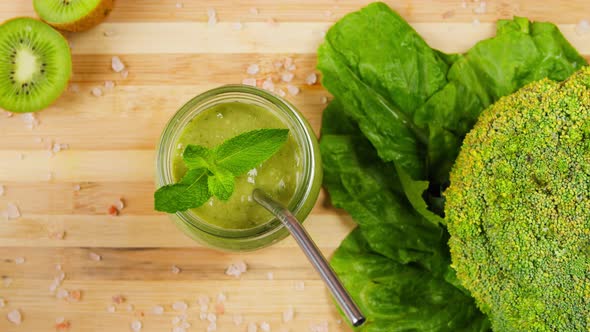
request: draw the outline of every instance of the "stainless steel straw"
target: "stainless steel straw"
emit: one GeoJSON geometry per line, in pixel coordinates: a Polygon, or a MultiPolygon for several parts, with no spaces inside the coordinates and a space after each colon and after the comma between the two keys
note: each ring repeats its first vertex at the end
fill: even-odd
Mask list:
{"type": "Polygon", "coordinates": [[[289,231],[320,275],[331,292],[336,301],[354,327],[359,326],[363,324],[366,320],[362,313],[324,257],[307,232],[293,214],[285,207],[271,198],[260,189],[254,189],[253,194],[253,199],[262,206],[278,218],[289,231]]]}

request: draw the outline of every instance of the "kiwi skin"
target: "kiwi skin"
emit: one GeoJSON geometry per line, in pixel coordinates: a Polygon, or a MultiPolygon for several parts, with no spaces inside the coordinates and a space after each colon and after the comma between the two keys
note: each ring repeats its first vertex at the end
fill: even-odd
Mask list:
{"type": "Polygon", "coordinates": [[[76,21],[71,22],[67,23],[61,23],[46,21],[39,15],[43,21],[59,30],[65,31],[76,32],[84,31],[89,29],[101,23],[109,14],[112,10],[114,5],[114,0],[102,0],[92,12],[76,21]]]}

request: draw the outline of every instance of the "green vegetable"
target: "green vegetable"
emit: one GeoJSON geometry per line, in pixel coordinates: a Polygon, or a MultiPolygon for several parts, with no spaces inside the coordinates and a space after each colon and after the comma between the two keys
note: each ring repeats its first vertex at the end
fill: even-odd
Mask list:
{"type": "MultiPolygon", "coordinates": [[[[462,140],[484,109],[504,95],[510,94],[527,83],[547,77],[562,81],[586,63],[552,23],[532,23],[523,18],[498,21],[497,36],[480,42],[465,54],[448,55],[432,49],[422,39],[403,19],[382,3],[375,3],[357,12],[347,15],[331,28],[319,50],[318,68],[322,71],[322,82],[336,98],[325,111],[322,126],[321,150],[324,168],[324,181],[334,205],[345,209],[359,225],[359,229],[342,243],[342,250],[349,252],[348,243],[363,239],[368,249],[335,257],[333,262],[339,273],[349,275],[343,279],[350,289],[356,289],[365,274],[371,271],[370,264],[354,264],[363,257],[379,257],[379,262],[390,261],[420,271],[427,280],[453,287],[466,297],[459,307],[455,307],[450,296],[446,306],[431,305],[440,315],[404,315],[414,309],[413,304],[389,293],[389,288],[408,284],[416,276],[409,274],[405,280],[403,274],[387,279],[390,284],[380,283],[382,277],[375,278],[370,291],[363,290],[356,299],[367,310],[368,322],[358,331],[487,331],[489,327],[450,266],[450,252],[446,244],[450,236],[445,226],[443,190],[448,186],[450,169],[459,151],[462,140]],[[456,315],[464,324],[438,325],[440,316],[462,312],[456,315]],[[400,316],[416,320],[400,322],[390,318],[400,316]]],[[[420,291],[421,297],[429,298],[424,292],[436,293],[434,289],[426,287],[420,291]]]]}
{"type": "Polygon", "coordinates": [[[162,212],[174,213],[198,207],[205,203],[212,195],[221,200],[228,200],[233,193],[235,185],[235,177],[239,176],[262,163],[276,153],[287,141],[289,129],[260,129],[243,133],[224,142],[220,145],[212,149],[196,145],[188,145],[183,152],[183,161],[189,170],[179,183],[160,187],[155,194],[155,209],[162,212]]]}
{"type": "Polygon", "coordinates": [[[590,325],[590,202],[588,195],[590,180],[590,68],[586,68],[562,83],[545,80],[524,87],[516,93],[502,99],[484,112],[473,129],[467,136],[451,175],[451,185],[445,193],[448,227],[452,236],[450,242],[453,263],[464,286],[469,289],[484,312],[490,315],[495,332],[524,331],[589,331],[590,325]]]}

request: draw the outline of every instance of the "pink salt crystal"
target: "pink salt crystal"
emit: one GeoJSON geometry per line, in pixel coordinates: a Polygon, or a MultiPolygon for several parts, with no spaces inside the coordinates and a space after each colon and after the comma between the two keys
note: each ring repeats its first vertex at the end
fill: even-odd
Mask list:
{"type": "Polygon", "coordinates": [[[15,264],[20,265],[25,263],[25,258],[23,257],[18,257],[16,258],[15,259],[15,264]]]}
{"type": "Polygon", "coordinates": [[[303,291],[305,289],[305,285],[304,281],[298,281],[294,283],[295,290],[299,291],[303,291]]]}
{"type": "Polygon", "coordinates": [[[129,74],[129,72],[126,68],[125,70],[123,70],[120,74],[123,79],[127,79],[129,74]]]}
{"type": "Polygon", "coordinates": [[[102,257],[98,254],[94,252],[90,252],[89,254],[89,258],[94,261],[101,261],[102,257]]]}
{"type": "Polygon", "coordinates": [[[121,198],[117,200],[114,205],[116,206],[119,211],[123,210],[125,207],[125,203],[123,199],[121,198]]]}
{"type": "Polygon", "coordinates": [[[102,89],[98,87],[95,87],[91,89],[91,94],[96,97],[100,97],[103,96],[103,91],[102,89]]]}
{"type": "Polygon", "coordinates": [[[262,89],[272,92],[273,92],[275,87],[271,77],[269,77],[263,81],[262,85],[262,89]]]}
{"type": "Polygon", "coordinates": [[[7,206],[5,213],[6,213],[6,217],[10,220],[11,219],[16,219],[20,217],[21,215],[20,211],[18,207],[18,206],[13,203],[8,203],[7,206]]]}
{"type": "Polygon", "coordinates": [[[207,11],[208,20],[208,24],[211,26],[215,25],[218,22],[217,17],[216,10],[212,8],[208,8],[207,11]]]}
{"type": "Polygon", "coordinates": [[[4,287],[9,287],[12,283],[12,278],[5,276],[3,276],[2,279],[4,287]]]}
{"type": "Polygon", "coordinates": [[[269,332],[271,331],[271,327],[270,327],[269,323],[263,321],[263,322],[260,323],[260,329],[264,332],[269,332]]]}
{"type": "Polygon", "coordinates": [[[111,60],[111,64],[112,70],[118,73],[120,73],[125,69],[125,65],[118,56],[113,56],[111,60]]]}
{"type": "Polygon", "coordinates": [[[178,266],[174,265],[173,265],[171,269],[171,272],[174,274],[178,274],[182,271],[181,270],[178,266]]]}
{"type": "Polygon", "coordinates": [[[583,19],[577,24],[575,29],[577,34],[580,35],[590,34],[590,20],[584,19],[583,19]]]}
{"type": "Polygon", "coordinates": [[[2,298],[0,298],[0,308],[5,307],[6,303],[6,301],[2,298]]]}
{"type": "Polygon", "coordinates": [[[242,84],[247,85],[254,86],[255,88],[257,81],[256,83],[256,79],[252,78],[247,78],[242,80],[242,84]]]}
{"type": "Polygon", "coordinates": [[[234,325],[238,326],[242,324],[243,323],[243,319],[242,315],[238,314],[234,314],[232,318],[234,325]]]}
{"type": "Polygon", "coordinates": [[[293,320],[294,316],[294,308],[291,306],[290,306],[283,312],[282,317],[283,315],[283,322],[289,322],[293,320]]]}
{"type": "Polygon", "coordinates": [[[280,97],[285,97],[286,95],[285,91],[283,89],[279,89],[278,88],[277,93],[280,97]]]}
{"type": "Polygon", "coordinates": [[[282,74],[281,75],[281,80],[285,82],[291,82],[293,80],[294,76],[294,74],[290,72],[286,72],[282,74]]]}
{"type": "Polygon", "coordinates": [[[257,8],[253,7],[249,9],[249,12],[254,15],[258,15],[259,14],[259,10],[257,8]]]}
{"type": "Polygon", "coordinates": [[[178,301],[174,303],[173,302],[172,308],[177,311],[183,311],[187,310],[188,306],[186,302],[182,301],[178,301]]]}
{"type": "Polygon", "coordinates": [[[164,309],[163,307],[158,305],[158,306],[153,307],[152,312],[157,315],[162,315],[164,313],[164,309]]]}
{"type": "Polygon", "coordinates": [[[306,78],[305,80],[306,84],[311,86],[312,85],[316,84],[317,80],[317,75],[314,73],[310,73],[306,78]]]}
{"type": "Polygon", "coordinates": [[[175,6],[176,6],[177,10],[178,9],[184,8],[182,7],[184,6],[183,3],[179,2],[177,2],[175,6]]]}
{"type": "Polygon", "coordinates": [[[75,184],[73,188],[74,192],[75,190],[76,192],[81,190],[81,188],[80,184],[75,184]]]}
{"type": "Polygon", "coordinates": [[[253,64],[249,65],[246,72],[250,75],[254,75],[258,73],[260,69],[258,64],[253,64]]]}
{"type": "Polygon", "coordinates": [[[5,188],[4,185],[0,185],[0,196],[3,196],[5,192],[5,188]]]}
{"type": "Polygon", "coordinates": [[[114,88],[115,87],[115,83],[114,82],[109,80],[110,81],[106,81],[105,80],[104,85],[107,90],[110,90],[114,88]]]}
{"type": "Polygon", "coordinates": [[[59,289],[57,292],[56,297],[59,299],[64,299],[68,297],[69,293],[66,289],[59,289]]]}
{"type": "Polygon", "coordinates": [[[15,309],[7,314],[7,319],[12,323],[16,325],[20,325],[22,322],[22,317],[21,313],[19,309],[15,309]]]}
{"type": "Polygon", "coordinates": [[[116,307],[113,305],[109,305],[107,308],[107,312],[111,313],[115,313],[116,311],[116,307]]]}
{"type": "Polygon", "coordinates": [[[142,325],[141,321],[137,320],[136,320],[131,323],[131,327],[132,331],[137,332],[138,332],[142,329],[142,325]]]}
{"type": "Polygon", "coordinates": [[[293,85],[287,85],[286,87],[289,94],[295,96],[299,94],[300,90],[299,88],[293,85]]]}

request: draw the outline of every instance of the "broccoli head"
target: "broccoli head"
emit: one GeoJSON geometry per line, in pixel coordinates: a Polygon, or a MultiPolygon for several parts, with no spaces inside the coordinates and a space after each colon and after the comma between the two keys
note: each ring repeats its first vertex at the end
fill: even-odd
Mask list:
{"type": "Polygon", "coordinates": [[[590,331],[590,70],[587,66],[562,83],[545,80],[529,84],[514,94],[501,99],[484,112],[471,132],[467,135],[451,175],[451,184],[445,193],[447,201],[445,211],[451,237],[449,242],[453,265],[461,282],[472,294],[483,312],[490,316],[494,332],[533,331],[590,331]]]}

